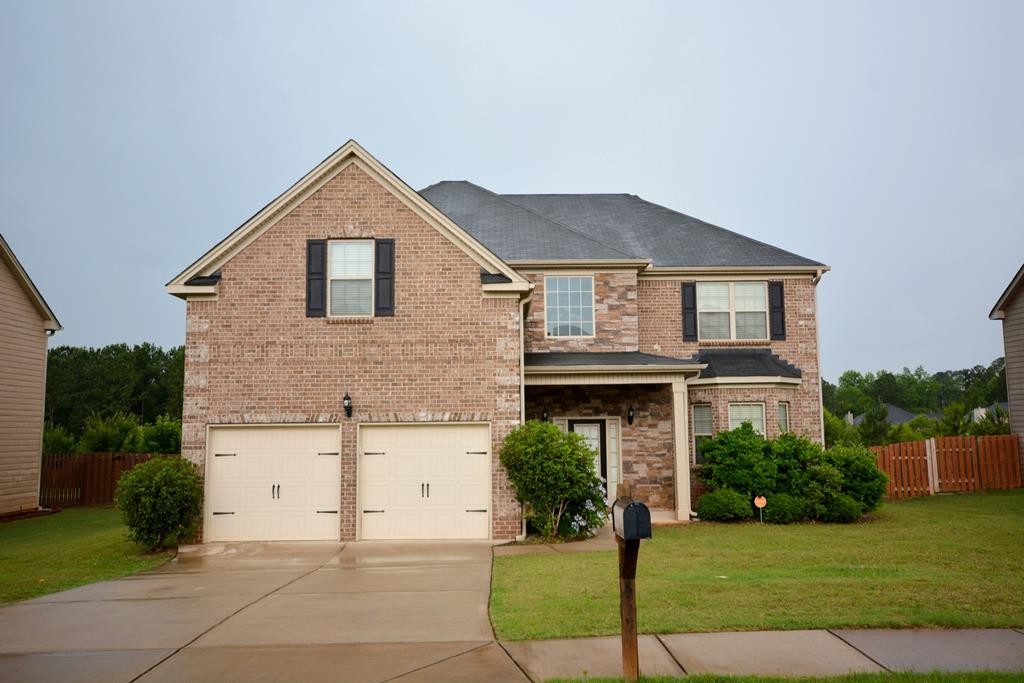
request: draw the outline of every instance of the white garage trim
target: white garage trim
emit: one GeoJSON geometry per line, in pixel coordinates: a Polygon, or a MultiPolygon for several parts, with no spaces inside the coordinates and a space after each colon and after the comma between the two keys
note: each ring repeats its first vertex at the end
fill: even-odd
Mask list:
{"type": "Polygon", "coordinates": [[[204,484],[203,537],[205,542],[222,541],[327,540],[336,541],[340,538],[341,500],[341,440],[340,425],[332,423],[284,424],[215,424],[207,426],[206,454],[204,484]]]}
{"type": "MultiPolygon", "coordinates": [[[[461,422],[383,422],[363,423],[357,424],[356,491],[356,537],[361,540],[388,539],[392,540],[435,539],[490,539],[493,535],[493,445],[491,423],[479,421],[461,422]],[[368,455],[377,456],[385,453],[367,453],[366,446],[368,441],[367,432],[374,431],[380,433],[389,430],[414,429],[425,430],[446,428],[450,430],[461,428],[475,428],[480,432],[476,438],[479,442],[478,450],[472,452],[468,451],[460,455],[478,455],[486,464],[486,473],[477,475],[476,492],[472,499],[479,502],[471,505],[466,502],[466,509],[462,511],[462,504],[453,506],[447,513],[472,514],[481,514],[479,533],[469,533],[475,523],[470,524],[467,517],[464,527],[458,523],[441,529],[440,533],[423,532],[410,535],[399,533],[384,532],[379,528],[372,532],[366,529],[364,522],[364,506],[370,502],[365,488],[367,483],[364,458],[368,455]],[[486,508],[486,512],[474,512],[481,508],[486,508]]],[[[429,490],[425,496],[422,490],[419,497],[429,497],[429,490]]],[[[451,449],[456,452],[460,450],[460,446],[451,449]]],[[[388,495],[396,495],[393,489],[388,495]]],[[[475,466],[470,461],[470,470],[475,466]]],[[[470,482],[470,491],[474,484],[470,482]]],[[[396,468],[398,463],[391,463],[396,468]]]]}

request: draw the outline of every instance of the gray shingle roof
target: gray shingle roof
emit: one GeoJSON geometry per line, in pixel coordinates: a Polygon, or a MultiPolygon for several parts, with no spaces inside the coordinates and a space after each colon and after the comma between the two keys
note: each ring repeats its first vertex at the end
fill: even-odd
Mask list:
{"type": "Polygon", "coordinates": [[[530,367],[548,367],[579,366],[632,365],[641,366],[678,365],[693,364],[697,362],[693,359],[681,359],[638,352],[547,352],[543,353],[525,353],[525,366],[530,367]]]}
{"type": "Polygon", "coordinates": [[[707,368],[701,372],[700,378],[729,377],[776,377],[801,378],[801,370],[771,353],[769,348],[751,348],[749,349],[715,349],[701,350],[695,358],[699,362],[708,364],[707,368]]]}
{"type": "Polygon", "coordinates": [[[443,181],[422,190],[421,195],[505,260],[558,259],[650,259],[655,266],[697,267],[762,266],[819,266],[823,264],[627,194],[518,194],[500,195],[465,181],[443,181]]]}

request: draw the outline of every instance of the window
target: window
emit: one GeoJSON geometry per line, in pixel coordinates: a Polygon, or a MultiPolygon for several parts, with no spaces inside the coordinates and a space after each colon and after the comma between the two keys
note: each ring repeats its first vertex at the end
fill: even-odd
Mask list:
{"type": "Polygon", "coordinates": [[[764,436],[765,434],[765,428],[764,403],[729,403],[729,430],[739,428],[743,423],[749,422],[755,431],[764,436]]]}
{"type": "Polygon", "coordinates": [[[550,337],[587,336],[594,336],[594,319],[593,276],[551,276],[545,278],[545,297],[546,335],[550,337]]]}
{"type": "Polygon", "coordinates": [[[329,242],[328,271],[329,282],[328,295],[330,316],[373,316],[373,283],[374,249],[372,240],[339,240],[329,242]]]}
{"type": "Polygon", "coordinates": [[[711,405],[693,405],[693,420],[695,464],[701,464],[704,462],[703,453],[703,446],[713,437],[711,405]]]}
{"type": "Polygon", "coordinates": [[[765,282],[698,282],[696,286],[699,340],[744,340],[748,339],[763,340],[768,339],[768,320],[767,287],[765,282]]]}
{"type": "Polygon", "coordinates": [[[789,403],[785,402],[780,402],[778,405],[778,425],[780,434],[784,434],[789,432],[789,403]]]}

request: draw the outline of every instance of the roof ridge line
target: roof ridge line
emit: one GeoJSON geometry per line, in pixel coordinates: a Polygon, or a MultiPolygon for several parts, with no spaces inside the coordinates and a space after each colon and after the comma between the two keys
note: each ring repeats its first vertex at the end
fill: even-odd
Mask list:
{"type": "Polygon", "coordinates": [[[550,223],[563,228],[581,237],[632,259],[640,259],[651,260],[645,257],[629,254],[574,229],[569,226],[513,201],[493,191],[478,185],[470,181],[461,181],[488,193],[501,200],[507,203],[531,214],[537,216],[550,223]]]}
{"type": "Polygon", "coordinates": [[[704,224],[722,231],[748,240],[794,257],[808,261],[815,265],[827,267],[822,263],[760,240],[758,240],[749,236],[690,215],[663,205],[652,202],[643,198],[638,195],[629,195],[644,203],[670,212],[689,219],[699,221],[704,224]]]}

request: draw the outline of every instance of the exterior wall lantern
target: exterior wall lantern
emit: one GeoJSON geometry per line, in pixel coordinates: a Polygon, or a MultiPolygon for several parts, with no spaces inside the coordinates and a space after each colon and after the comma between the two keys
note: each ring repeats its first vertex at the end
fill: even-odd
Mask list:
{"type": "Polygon", "coordinates": [[[547,422],[549,419],[549,415],[548,411],[545,407],[542,412],[542,421],[547,422]]]}
{"type": "Polygon", "coordinates": [[[633,424],[635,416],[635,409],[633,405],[629,405],[627,412],[627,421],[629,425],[633,424]]]}
{"type": "Polygon", "coordinates": [[[343,397],[342,402],[342,406],[346,417],[351,418],[353,410],[353,403],[352,399],[347,391],[343,397]]]}

